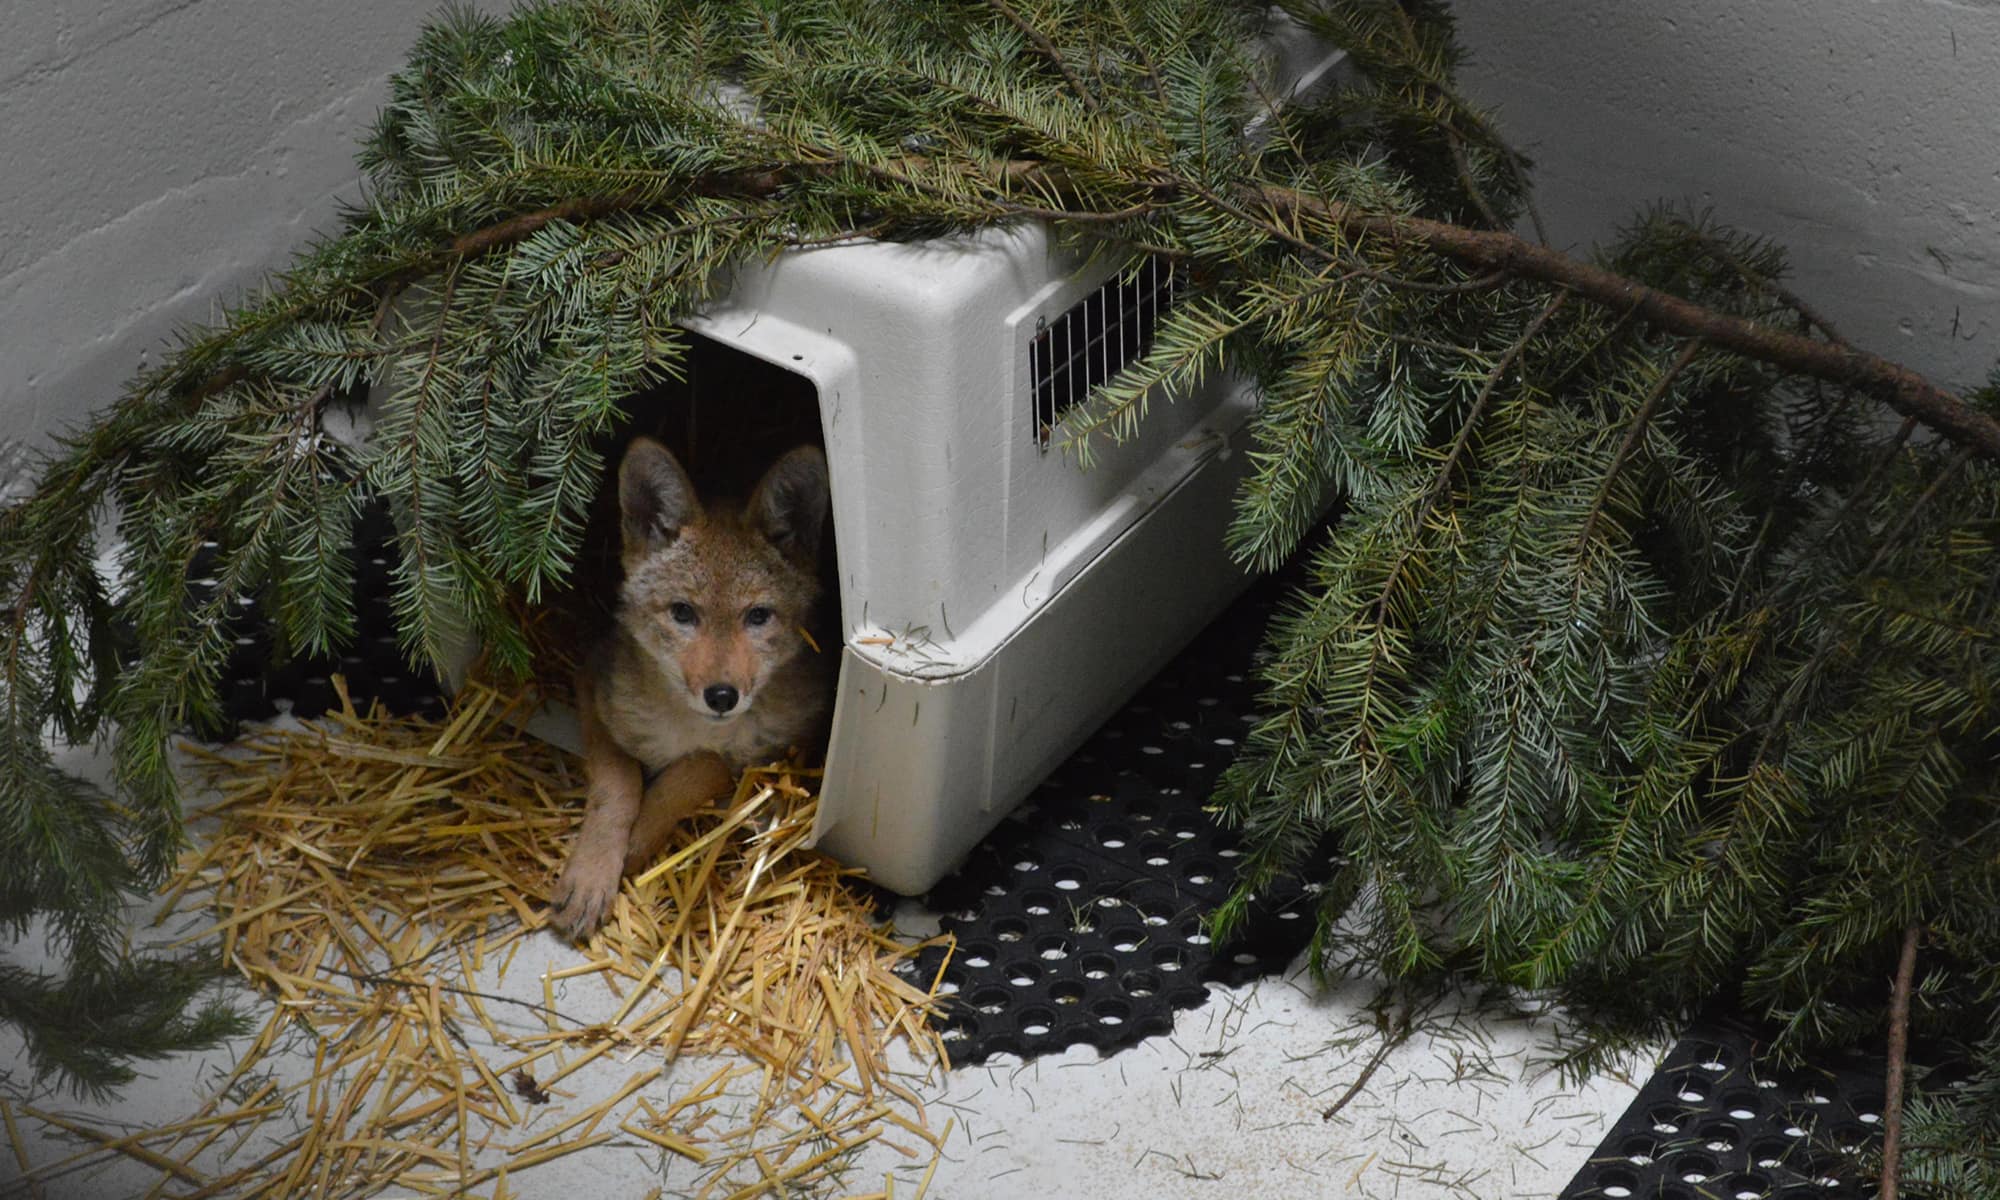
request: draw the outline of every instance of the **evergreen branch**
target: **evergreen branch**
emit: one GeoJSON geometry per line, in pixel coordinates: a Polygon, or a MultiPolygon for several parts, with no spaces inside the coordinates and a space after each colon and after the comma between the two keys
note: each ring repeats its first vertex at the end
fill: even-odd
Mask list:
{"type": "MultiPolygon", "coordinates": [[[[1887,477],[1891,466],[1904,449],[1919,423],[1916,417],[1906,417],[1878,454],[1871,468],[1826,525],[1815,550],[1823,550],[1829,541],[1843,529],[1850,516],[1873,499],[1877,486],[1887,477]]],[[[1779,509],[1774,506],[1765,512],[1756,535],[1742,558],[1742,565],[1717,608],[1727,618],[1739,613],[1739,604],[1749,600],[1744,586],[1762,564],[1764,552],[1778,525],[1779,509]]],[[[1807,456],[1801,455],[1786,476],[1784,491],[1788,494],[1798,486],[1807,456]]]]}
{"type": "Polygon", "coordinates": [[[987,4],[1002,15],[1018,30],[1031,41],[1039,52],[1050,61],[1066,80],[1072,92],[1087,111],[1096,112],[1100,107],[1099,103],[1066,61],[1061,52],[1045,34],[1022,18],[1005,0],[986,0],[987,4]]]}
{"type": "MultiPolygon", "coordinates": [[[[1501,230],[1479,230],[1407,214],[1371,211],[1276,184],[1243,184],[1232,201],[1188,175],[1153,179],[1154,202],[1129,202],[1112,211],[1086,206],[1023,205],[996,194],[994,215],[1093,224],[1129,220],[1179,191],[1191,194],[1299,249],[1321,257],[1334,251],[1294,232],[1279,220],[1310,220],[1351,237],[1374,236],[1395,247],[1416,245],[1490,273],[1554,284],[1619,313],[1633,312],[1661,331],[1697,339],[1788,371],[1863,391],[1990,458],[2000,460],[2000,423],[1917,372],[1872,353],[1803,336],[1709,308],[1501,230]],[[1268,210],[1274,217],[1254,217],[1245,206],[1268,210]]],[[[873,164],[836,156],[731,173],[694,183],[689,190],[712,196],[769,197],[787,186],[853,167],[946,199],[952,191],[921,181],[911,169],[931,161],[922,156],[904,156],[903,162],[873,164]]],[[[437,254],[461,258],[521,240],[554,221],[587,221],[644,205],[642,194],[634,192],[574,200],[504,220],[452,239],[437,254]]],[[[1051,197],[1074,193],[1069,173],[1031,160],[993,160],[968,166],[991,186],[1030,187],[1051,197]]],[[[241,378],[233,366],[219,378],[241,378]]],[[[397,273],[421,270],[414,264],[397,273]]]]}
{"type": "MultiPolygon", "coordinates": [[[[1431,81],[1430,86],[1452,109],[1452,116],[1439,124],[1460,182],[1472,204],[1492,229],[1506,229],[1510,223],[1488,197],[1478,181],[1469,156],[1466,136],[1457,127],[1456,118],[1471,117],[1482,136],[1518,171],[1526,165],[1523,156],[1495,133],[1444,80],[1431,81]]],[[[1523,187],[1520,199],[1528,214],[1538,242],[1546,245],[1549,239],[1539,210],[1530,191],[1523,187]]],[[[1412,49],[1418,48],[1418,36],[1407,11],[1397,4],[1392,8],[1412,49]]]]}
{"type": "Polygon", "coordinates": [[[1382,1040],[1351,1084],[1334,1102],[1321,1111],[1322,1122],[1329,1122],[1360,1094],[1368,1081],[1392,1051],[1409,1039],[1413,1029],[1413,1021],[1407,1008],[1393,1025],[1378,1014],[1377,1028],[1382,1040]]]}
{"type": "MultiPolygon", "coordinates": [[[[1460,181],[1469,199],[1489,227],[1495,229],[1505,228],[1507,223],[1492,205],[1475,179],[1462,136],[1447,123],[1442,129],[1460,181]]],[[[1541,240],[1546,241],[1545,234],[1541,240]]]]}
{"type": "Polygon", "coordinates": [[[1714,751],[1714,744],[1683,746],[1662,744],[1695,725],[1700,714],[1700,699],[1688,700],[1675,685],[1679,659],[1689,655],[1690,647],[1677,644],[1653,680],[1661,716],[1646,721],[1640,735],[1643,743],[1634,754],[1640,771],[1629,792],[1616,807],[1617,817],[1608,837],[1593,849],[1588,885],[1581,894],[1566,897],[1566,910],[1560,924],[1532,945],[1519,973],[1530,988],[1558,987],[1604,936],[1591,937],[1593,924],[1604,924],[1614,887],[1642,873],[1643,864],[1632,861],[1635,849],[1643,851],[1648,836],[1665,841],[1664,832],[1646,823],[1664,819],[1686,795],[1703,756],[1714,751]]]}
{"type": "Polygon", "coordinates": [[[1625,435],[1616,450],[1599,488],[1586,512],[1585,520],[1577,540],[1579,549],[1588,544],[1605,507],[1615,480],[1636,446],[1643,437],[1659,402],[1701,350],[1700,343],[1691,342],[1686,345],[1663,372],[1645,396],[1638,410],[1628,422],[1625,435]]]}
{"type": "Polygon", "coordinates": [[[1485,375],[1482,385],[1443,460],[1414,522],[1418,528],[1428,520],[1438,501],[1450,488],[1455,466],[1469,444],[1487,404],[1509,370],[1569,299],[1569,292],[1559,291],[1541,309],[1515,341],[1511,343],[1485,375]]]}
{"type": "MultiPolygon", "coordinates": [[[[1905,418],[1876,455],[1871,467],[1828,521],[1811,549],[1812,554],[1823,552],[1845,531],[1849,521],[1877,498],[1879,490],[1891,477],[1891,469],[1907,445],[1919,424],[1918,418],[1911,416],[1905,418]]],[[[1749,553],[1744,556],[1744,566],[1722,604],[1722,612],[1733,614],[1742,595],[1742,585],[1756,565],[1765,543],[1778,518],[1778,510],[1774,508],[1766,513],[1763,526],[1749,553]]],[[[1773,581],[1771,588],[1782,587],[1787,581],[1773,581]]]]}
{"type": "MultiPolygon", "coordinates": [[[[1383,674],[1392,670],[1406,639],[1391,608],[1400,592],[1415,585],[1409,574],[1436,506],[1450,490],[1459,458],[1470,443],[1486,405],[1519,358],[1567,302],[1568,293],[1559,292],[1547,301],[1488,371],[1452,445],[1407,516],[1390,510],[1386,521],[1403,535],[1396,558],[1382,573],[1379,591],[1365,604],[1371,614],[1356,638],[1361,655],[1351,690],[1351,730],[1342,756],[1354,764],[1371,842],[1377,834],[1373,826],[1391,824],[1376,814],[1378,791],[1397,801],[1408,829],[1402,836],[1411,837],[1421,824],[1413,789],[1376,733],[1379,726],[1395,724],[1397,716],[1380,690],[1383,674]]],[[[1414,906],[1400,878],[1390,873],[1385,862],[1378,858],[1371,866],[1378,900],[1388,910],[1395,932],[1397,970],[1413,971],[1436,957],[1426,947],[1414,906]]],[[[1264,832],[1256,839],[1244,871],[1248,881],[1266,877],[1276,869],[1293,814],[1287,814],[1287,824],[1264,832]]],[[[1223,928],[1233,913],[1218,913],[1218,928],[1223,928]]],[[[1296,741],[1299,734],[1287,731],[1285,741],[1296,741]]],[[[1259,738],[1270,738],[1271,732],[1259,729],[1259,738]]]]}
{"type": "MultiPolygon", "coordinates": [[[[1820,670],[1829,660],[1838,642],[1836,625],[1829,621],[1823,628],[1812,655],[1791,679],[1781,701],[1765,724],[1751,761],[1753,768],[1768,761],[1772,743],[1788,726],[1803,704],[1820,670]]],[[[1973,457],[1974,448],[1966,446],[1958,450],[1917,497],[1902,509],[1895,522],[1877,543],[1874,553],[1855,577],[1856,581],[1866,581],[1880,570],[1891,554],[1900,549],[1903,537],[1924,509],[1938,498],[1947,482],[1973,457]]]]}
{"type": "MultiPolygon", "coordinates": [[[[473,258],[497,248],[522,241],[554,222],[582,223],[639,207],[645,202],[640,193],[629,192],[603,196],[578,197],[527,213],[518,214],[453,238],[440,254],[460,259],[473,258]]],[[[752,191],[768,183],[760,177],[753,177],[752,191]]],[[[421,273],[423,267],[411,267],[412,273],[421,273]]],[[[770,189],[775,190],[775,182],[768,182],[770,189]]]]}
{"type": "Polygon", "coordinates": [[[409,525],[405,534],[404,583],[399,600],[408,618],[406,644],[423,652],[424,660],[435,667],[444,663],[445,641],[439,609],[444,602],[462,597],[462,588],[452,586],[446,562],[450,555],[433,547],[431,535],[431,512],[425,506],[426,456],[425,432],[427,416],[439,403],[434,384],[460,270],[448,272],[437,307],[436,325],[420,372],[411,389],[412,398],[407,431],[397,457],[404,459],[398,474],[407,481],[409,525]]]}
{"type": "Polygon", "coordinates": [[[1125,43],[1133,49],[1145,69],[1145,76],[1150,94],[1157,110],[1152,116],[1154,127],[1158,128],[1157,112],[1165,110],[1170,103],[1157,58],[1136,31],[1126,8],[1125,0],[1109,0],[1109,7],[1118,24],[1125,43]]]}
{"type": "Polygon", "coordinates": [[[1459,93],[1452,77],[1459,56],[1451,43],[1448,18],[1438,6],[1425,10],[1421,29],[1410,5],[1399,0],[1330,4],[1322,0],[1283,0],[1279,6],[1327,40],[1348,50],[1357,66],[1376,85],[1376,103],[1409,108],[1416,124],[1436,133],[1450,159],[1455,179],[1468,201],[1492,229],[1506,228],[1511,222],[1478,181],[1467,144],[1475,139],[1505,162],[1513,175],[1499,181],[1526,210],[1539,243],[1549,241],[1540,213],[1524,180],[1528,160],[1496,131],[1491,122],[1459,93]]]}
{"type": "Polygon", "coordinates": [[[189,1007],[222,974],[212,957],[183,958],[120,958],[91,971],[75,971],[57,980],[0,961],[0,1019],[16,1025],[27,1034],[27,1058],[42,1073],[58,1072],[76,1094],[102,1099],[136,1075],[126,1061],[132,1058],[156,1059],[193,1049],[209,1048],[248,1029],[248,1021],[219,1002],[202,1003],[191,1013],[189,1007]]]}
{"type": "Polygon", "coordinates": [[[1754,290],[1768,294],[1795,312],[1807,326],[1818,328],[1827,340],[1844,347],[1852,347],[1850,343],[1823,314],[1805,300],[1770,276],[1755,270],[1734,253],[1725,242],[1693,224],[1675,222],[1687,239],[1727,266],[1748,286],[1754,290]]]}
{"type": "Polygon", "coordinates": [[[1903,934],[1890,1005],[1883,1122],[1884,1132],[1879,1200],[1897,1200],[1902,1148],[1903,1106],[1912,989],[1922,925],[1912,923],[1903,934]]]}
{"type": "Polygon", "coordinates": [[[1347,234],[1379,237],[1394,245],[1417,245],[1480,268],[1564,287],[1615,312],[1633,311],[1661,331],[1694,338],[1794,373],[1850,387],[1877,396],[1899,412],[1913,416],[1953,440],[1974,447],[1984,457],[2000,461],[2000,423],[1914,370],[1871,353],[1817,340],[1723,313],[1502,231],[1472,229],[1422,217],[1370,212],[1282,187],[1254,183],[1245,188],[1245,196],[1278,212],[1310,215],[1347,234]]]}

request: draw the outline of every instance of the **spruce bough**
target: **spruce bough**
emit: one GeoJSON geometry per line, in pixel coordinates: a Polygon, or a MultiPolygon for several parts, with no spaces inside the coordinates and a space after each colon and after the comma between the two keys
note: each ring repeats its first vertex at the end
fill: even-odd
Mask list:
{"type": "Polygon", "coordinates": [[[1433,0],[1292,0],[1290,15],[1349,51],[1365,85],[1276,108],[1249,47],[1266,7],[1193,0],[954,2],[573,0],[529,5],[507,21],[449,12],[422,35],[362,156],[370,190],[340,228],[54,451],[31,497],[0,514],[0,841],[6,916],[49,913],[83,980],[117,978],[116,897],[158,878],[181,838],[167,743],[175,728],[213,711],[229,603],[252,594],[277,616],[286,653],[340,646],[351,637],[352,528],[364,499],[386,500],[396,519],[395,603],[408,655],[434,661],[461,630],[519,669],[528,653],[514,613],[564,585],[621,399],[680,367],[686,341],[676,322],[722,292],[739,261],[845,237],[928,238],[1029,218],[1120,262],[1155,253],[1184,262],[1192,287],[1145,356],[1070,418],[1068,448],[1084,460],[1211,370],[1239,371],[1260,388],[1252,464],[1229,540],[1243,560],[1268,569],[1307,547],[1307,577],[1271,631],[1259,723],[1215,801],[1245,838],[1244,884],[1215,920],[1225,933],[1272,874],[1324,861],[1317,965],[1364,964],[1403,978],[1459,970],[1643,1020],[1667,1020],[1719,992],[1782,1024],[1787,1049],[1885,1033],[1899,946],[1919,931],[1910,1027],[1972,1056],[1976,1084],[1949,1097],[1916,1087],[1902,1178],[1942,1195],[1989,1185],[2000,1128],[2000,1042],[1970,1033],[2000,1026],[2000,831],[1993,782],[2000,383],[1962,397],[1848,343],[1784,284],[1781,251],[1692,214],[1653,210],[1589,263],[1510,232],[1529,207],[1526,163],[1457,92],[1450,16],[1433,0]],[[60,773],[44,746],[48,731],[73,742],[114,731],[118,804],[60,773]],[[373,387],[380,417],[361,446],[326,436],[323,416],[360,387],[373,387]],[[96,517],[110,501],[124,550],[115,599],[95,575],[96,517]],[[203,541],[220,543],[213,600],[187,603],[186,571],[203,541]],[[137,635],[121,671],[120,615],[137,635]]]}

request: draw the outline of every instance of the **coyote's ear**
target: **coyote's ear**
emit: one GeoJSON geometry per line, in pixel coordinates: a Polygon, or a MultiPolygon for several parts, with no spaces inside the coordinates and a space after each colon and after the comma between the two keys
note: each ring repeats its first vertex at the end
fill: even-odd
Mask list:
{"type": "Polygon", "coordinates": [[[827,465],[823,454],[816,446],[799,446],[779,458],[756,485],[747,509],[752,525],[773,545],[795,562],[810,563],[816,561],[830,502],[827,465]]]}
{"type": "Polygon", "coordinates": [[[701,509],[686,473],[668,450],[658,442],[642,437],[631,443],[619,467],[618,481],[624,554],[628,556],[643,553],[673,543],[683,527],[700,516],[701,509]]]}

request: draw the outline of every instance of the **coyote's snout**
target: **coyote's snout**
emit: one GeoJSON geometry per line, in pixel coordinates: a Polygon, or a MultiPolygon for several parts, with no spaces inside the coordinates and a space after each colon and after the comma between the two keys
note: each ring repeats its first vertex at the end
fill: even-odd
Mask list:
{"type": "Polygon", "coordinates": [[[829,666],[802,633],[820,594],[818,562],[829,502],[826,462],[816,447],[797,447],[773,463],[742,507],[703,508],[683,468],[663,445],[642,437],[627,450],[618,474],[624,577],[613,628],[579,672],[576,687],[589,790],[584,822],[555,891],[552,922],[572,936],[588,935],[604,919],[623,873],[650,861],[675,823],[729,789],[736,769],[814,742],[829,711],[829,666]]]}

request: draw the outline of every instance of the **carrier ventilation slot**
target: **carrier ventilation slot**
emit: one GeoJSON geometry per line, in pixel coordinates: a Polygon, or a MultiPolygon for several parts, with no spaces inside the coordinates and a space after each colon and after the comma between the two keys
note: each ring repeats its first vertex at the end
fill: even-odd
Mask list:
{"type": "Polygon", "coordinates": [[[1047,450],[1055,427],[1065,414],[1151,347],[1160,319],[1171,310],[1184,279],[1181,269],[1158,258],[1149,258],[1129,273],[1115,275],[1060,316],[1040,323],[1030,347],[1031,382],[1035,416],[1034,435],[1037,445],[1047,450]]]}

